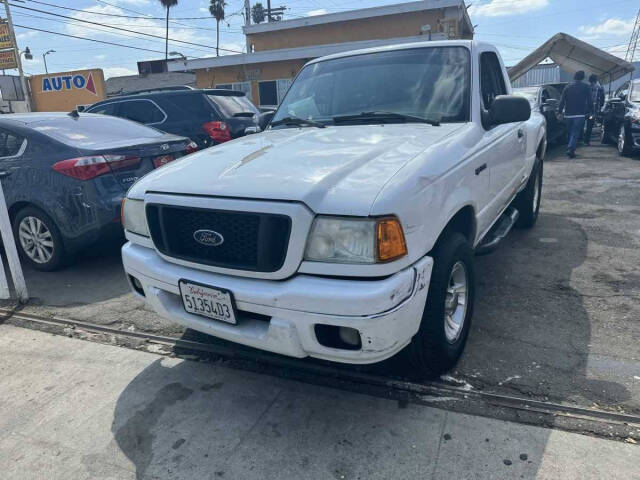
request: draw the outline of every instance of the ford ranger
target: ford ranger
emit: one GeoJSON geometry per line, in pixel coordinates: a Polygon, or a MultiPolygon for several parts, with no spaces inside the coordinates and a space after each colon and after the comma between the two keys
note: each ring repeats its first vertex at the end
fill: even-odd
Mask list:
{"type": "Polygon", "coordinates": [[[415,371],[434,376],[452,367],[462,353],[469,332],[475,296],[474,255],[492,251],[513,226],[533,227],[540,205],[546,136],[543,116],[533,115],[526,99],[514,95],[498,51],[489,44],[465,40],[415,43],[342,53],[314,60],[303,66],[277,111],[262,115],[263,131],[185,157],[145,176],[130,189],[123,203],[123,221],[128,242],[122,249],[124,267],[133,291],[160,315],[185,326],[233,342],[294,357],[310,357],[355,364],[376,363],[402,352],[415,371]]]}

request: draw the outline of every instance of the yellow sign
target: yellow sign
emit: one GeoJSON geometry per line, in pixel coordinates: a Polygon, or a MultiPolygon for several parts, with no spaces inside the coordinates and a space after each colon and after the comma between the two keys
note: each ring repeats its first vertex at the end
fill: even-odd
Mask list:
{"type": "Polygon", "coordinates": [[[17,63],[15,54],[15,50],[8,50],[4,51],[0,51],[0,69],[13,69],[17,68],[17,63]]]}
{"type": "Polygon", "coordinates": [[[3,22],[4,23],[0,23],[0,49],[13,48],[13,44],[9,30],[8,24],[3,22]]]}

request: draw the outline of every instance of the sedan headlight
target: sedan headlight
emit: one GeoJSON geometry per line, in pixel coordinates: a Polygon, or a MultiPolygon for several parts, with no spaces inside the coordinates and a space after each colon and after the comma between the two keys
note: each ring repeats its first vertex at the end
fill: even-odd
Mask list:
{"type": "Polygon", "coordinates": [[[122,218],[122,222],[124,229],[139,235],[149,237],[150,235],[146,220],[144,201],[125,198],[122,203],[122,210],[121,214],[122,218]]]}
{"type": "Polygon", "coordinates": [[[337,263],[369,264],[386,262],[394,260],[407,254],[407,250],[403,231],[399,221],[395,218],[381,218],[377,219],[363,218],[344,218],[324,216],[319,216],[315,220],[309,236],[305,255],[305,259],[311,261],[337,263]]]}

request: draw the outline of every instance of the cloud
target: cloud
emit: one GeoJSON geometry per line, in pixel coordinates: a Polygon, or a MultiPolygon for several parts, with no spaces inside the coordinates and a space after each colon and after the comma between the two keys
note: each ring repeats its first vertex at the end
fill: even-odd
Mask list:
{"type": "Polygon", "coordinates": [[[307,12],[307,16],[315,16],[327,14],[327,10],[323,8],[315,10],[313,10],[307,12]]]}
{"type": "Polygon", "coordinates": [[[635,19],[631,19],[625,20],[617,18],[610,18],[597,25],[585,26],[580,26],[578,29],[581,33],[588,36],[592,39],[598,38],[604,35],[628,36],[633,30],[635,19]]]}
{"type": "Polygon", "coordinates": [[[21,41],[33,38],[39,35],[39,32],[35,31],[26,31],[28,32],[23,32],[16,35],[17,40],[21,41]]]}
{"type": "Polygon", "coordinates": [[[105,79],[113,77],[124,76],[129,76],[138,74],[137,70],[132,69],[124,67],[108,67],[102,69],[104,73],[105,79]]]}
{"type": "Polygon", "coordinates": [[[140,6],[149,5],[150,2],[151,4],[151,0],[115,0],[114,3],[121,4],[125,4],[134,6],[136,5],[140,6]]]}
{"type": "Polygon", "coordinates": [[[101,61],[106,59],[106,55],[104,54],[98,54],[100,55],[96,55],[95,54],[94,59],[99,60],[101,61]]]}
{"type": "MultiPolygon", "coordinates": [[[[160,21],[134,18],[127,18],[107,17],[109,25],[120,27],[135,32],[144,33],[162,37],[162,39],[157,39],[157,45],[145,41],[143,47],[164,50],[162,43],[165,35],[164,21],[160,21]]],[[[104,28],[94,27],[90,24],[67,24],[66,32],[70,34],[93,38],[101,38],[110,37],[114,39],[118,38],[121,42],[127,36],[131,37],[135,33],[123,32],[104,28]]],[[[105,23],[105,17],[91,14],[96,13],[122,15],[128,14],[118,7],[105,5],[94,5],[72,15],[75,19],[101,23],[105,23]]],[[[171,39],[204,44],[214,46],[210,38],[201,38],[193,30],[170,27],[169,34],[171,44],[171,39]]],[[[128,2],[144,0],[125,0],[128,2]]],[[[130,43],[130,38],[123,43],[130,43]]],[[[142,36],[141,40],[150,38],[142,36]]],[[[176,44],[175,48],[179,48],[176,44]]]]}
{"type": "Polygon", "coordinates": [[[491,0],[485,3],[472,4],[469,8],[469,13],[473,16],[482,16],[491,17],[517,15],[546,8],[549,4],[549,0],[491,0]]]}

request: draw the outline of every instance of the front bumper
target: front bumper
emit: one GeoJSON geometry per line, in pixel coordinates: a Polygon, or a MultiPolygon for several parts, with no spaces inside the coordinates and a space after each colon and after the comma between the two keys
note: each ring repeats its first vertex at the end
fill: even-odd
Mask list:
{"type": "Polygon", "coordinates": [[[129,242],[122,249],[123,262],[126,273],[138,279],[145,293],[144,300],[161,316],[195,330],[237,343],[298,358],[312,357],[341,362],[359,364],[376,363],[392,356],[406,346],[418,330],[426,300],[433,261],[430,257],[424,257],[413,265],[383,280],[338,279],[299,274],[286,280],[278,281],[229,276],[190,268],[168,262],[160,257],[154,250],[129,242]],[[232,325],[187,313],[183,307],[178,286],[180,278],[233,291],[238,312],[238,324],[232,325]],[[316,324],[347,327],[358,329],[363,346],[358,350],[348,350],[324,346],[317,341],[314,328],[316,324]]]}

